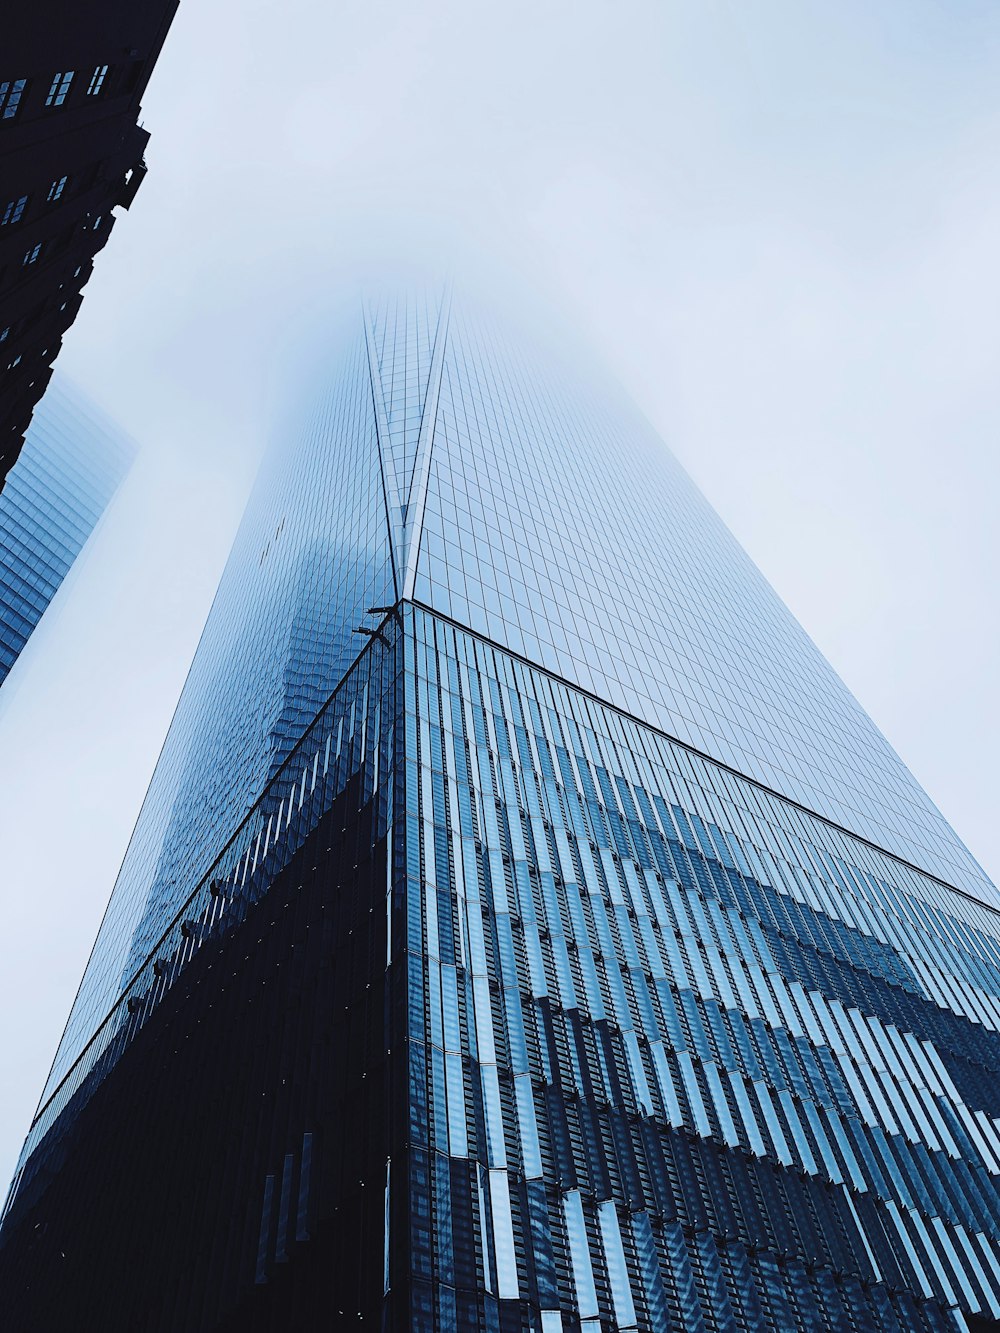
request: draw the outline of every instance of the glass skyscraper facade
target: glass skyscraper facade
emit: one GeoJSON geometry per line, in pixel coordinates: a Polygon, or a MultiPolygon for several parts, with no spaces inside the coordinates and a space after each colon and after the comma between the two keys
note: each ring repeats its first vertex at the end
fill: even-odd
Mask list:
{"type": "Polygon", "coordinates": [[[129,439],[75,389],[58,379],[37,411],[19,457],[0,495],[0,684],[4,680],[109,503],[132,462],[135,450],[129,439]]]}
{"type": "Polygon", "coordinates": [[[361,1325],[389,1330],[983,1330],[1000,1326],[1000,910],[982,870],[645,422],[610,389],[465,300],[426,293],[367,303],[311,418],[267,459],[230,558],[12,1186],[0,1238],[0,1273],[14,1309],[48,1328],[83,1307],[101,1329],[307,1329],[361,1325]]]}

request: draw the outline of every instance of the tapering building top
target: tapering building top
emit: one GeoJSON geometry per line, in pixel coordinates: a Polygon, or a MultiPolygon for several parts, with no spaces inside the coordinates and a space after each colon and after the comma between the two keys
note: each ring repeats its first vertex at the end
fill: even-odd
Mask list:
{"type": "Polygon", "coordinates": [[[909,1333],[996,1329],[1000,1306],[1000,916],[975,862],[656,437],[610,390],[455,298],[420,295],[366,306],[309,427],[278,441],[263,470],[220,587],[8,1199],[0,1231],[4,1309],[17,1327],[68,1328],[81,1310],[106,1333],[379,1327],[389,1333],[832,1330],[909,1333]]]}
{"type": "Polygon", "coordinates": [[[649,426],[615,397],[512,342],[458,302],[453,312],[448,302],[418,311],[402,303],[374,317],[369,342],[388,350],[372,361],[372,378],[395,555],[397,593],[447,615],[819,814],[951,883],[993,897],[981,870],[885,740],[649,426]]]}
{"type": "Polygon", "coordinates": [[[264,466],[226,569],[51,1075],[51,1092],[202,873],[298,739],[319,704],[342,678],[384,609],[404,598],[427,607],[938,879],[993,904],[997,893],[964,845],[654,432],[619,396],[455,295],[435,291],[367,302],[327,391],[305,429],[278,438],[264,466]]]}

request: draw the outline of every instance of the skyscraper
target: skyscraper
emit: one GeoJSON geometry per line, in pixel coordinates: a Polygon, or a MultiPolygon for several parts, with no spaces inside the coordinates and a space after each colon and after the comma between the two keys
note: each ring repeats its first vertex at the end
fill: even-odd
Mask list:
{"type": "Polygon", "coordinates": [[[1000,1317],[1000,902],[983,872],[649,427],[615,392],[466,302],[425,295],[369,303],[312,418],[269,456],[239,532],[11,1189],[0,1241],[4,1301],[26,1327],[64,1327],[80,1309],[102,1330],[385,1328],[395,1330],[991,1329],[1000,1317]]]}
{"type": "Polygon", "coordinates": [[[86,542],[130,466],[135,451],[131,441],[76,390],[63,382],[54,385],[35,417],[18,460],[0,496],[0,685],[4,680],[86,542]]]}
{"type": "Polygon", "coordinates": [[[140,102],[177,6],[177,0],[34,0],[14,6],[5,14],[0,79],[0,487],[17,458],[35,405],[45,390],[64,335],[77,316],[95,255],[105,246],[115,221],[114,207],[129,207],[146,173],[144,154],[150,132],[139,126],[140,102]]]}

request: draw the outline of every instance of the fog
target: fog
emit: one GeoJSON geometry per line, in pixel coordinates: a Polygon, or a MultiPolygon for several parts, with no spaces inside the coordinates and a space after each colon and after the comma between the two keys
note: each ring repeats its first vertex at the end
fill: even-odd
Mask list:
{"type": "Polygon", "coordinates": [[[1000,9],[989,3],[667,0],[525,4],[184,0],[143,104],[151,172],[101,257],[58,365],[141,445],[133,472],[0,694],[2,902],[0,1175],[9,1176],[61,1032],[264,444],[323,340],[327,314],[359,276],[411,255],[471,256],[536,286],[620,378],[994,879],[1000,871],[998,784],[1000,640],[996,613],[1000,310],[998,138],[1000,122],[1000,9]]]}

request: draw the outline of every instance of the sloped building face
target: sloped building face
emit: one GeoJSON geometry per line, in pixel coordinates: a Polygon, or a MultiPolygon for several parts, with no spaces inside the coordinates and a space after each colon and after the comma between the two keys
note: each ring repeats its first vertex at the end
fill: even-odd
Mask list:
{"type": "Polygon", "coordinates": [[[629,409],[456,301],[423,297],[370,305],[310,428],[268,463],[238,538],[15,1181],[0,1241],[6,1286],[38,1327],[54,1326],[83,1294],[102,1329],[380,1327],[395,1329],[952,1329],[989,1327],[999,1316],[1000,923],[992,885],[658,440],[629,409]]]}
{"type": "Polygon", "coordinates": [[[135,445],[74,388],[63,383],[53,386],[35,417],[19,459],[0,494],[0,685],[4,681],[89,538],[132,463],[135,445]]]}

